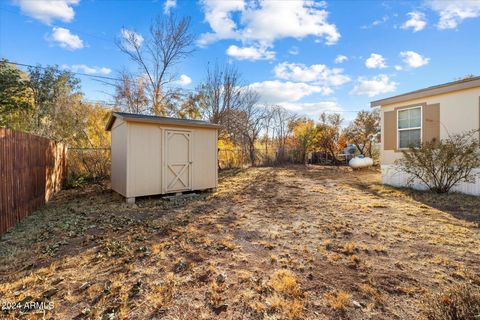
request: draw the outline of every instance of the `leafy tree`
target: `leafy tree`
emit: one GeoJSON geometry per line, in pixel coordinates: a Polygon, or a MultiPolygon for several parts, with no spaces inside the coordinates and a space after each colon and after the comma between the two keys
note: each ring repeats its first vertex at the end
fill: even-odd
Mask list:
{"type": "Polygon", "coordinates": [[[82,107],[81,101],[82,97],[80,90],[80,80],[68,71],[61,70],[56,66],[50,66],[43,68],[39,66],[29,69],[29,86],[33,93],[34,105],[31,118],[30,131],[36,134],[51,138],[60,141],[70,143],[74,143],[82,134],[81,130],[86,112],[82,107]]]}
{"type": "Polygon", "coordinates": [[[307,163],[307,154],[313,150],[317,141],[317,130],[314,121],[307,118],[301,118],[293,123],[292,131],[300,153],[300,159],[303,163],[307,163]]]}
{"type": "Polygon", "coordinates": [[[75,141],[70,141],[69,158],[69,181],[74,184],[86,180],[93,180],[102,179],[110,175],[110,133],[105,131],[105,124],[110,114],[110,110],[99,104],[82,103],[81,107],[83,111],[78,127],[78,133],[75,141]]]}
{"type": "Polygon", "coordinates": [[[198,103],[200,96],[196,94],[192,93],[184,94],[179,95],[179,99],[177,109],[177,115],[179,118],[194,119],[201,119],[201,112],[198,107],[198,103]]]}
{"type": "Polygon", "coordinates": [[[0,60],[0,127],[8,127],[21,130],[26,128],[28,125],[26,114],[32,109],[33,103],[33,99],[32,92],[28,85],[29,80],[28,75],[17,68],[16,66],[9,64],[7,60],[0,60]]]}
{"type": "Polygon", "coordinates": [[[339,114],[330,114],[322,113],[320,116],[320,121],[317,125],[317,145],[320,150],[329,155],[332,159],[334,163],[338,163],[337,155],[343,147],[343,141],[341,131],[341,124],[343,120],[339,114]]]}
{"type": "Polygon", "coordinates": [[[370,112],[366,111],[360,111],[356,117],[350,125],[346,128],[345,133],[348,140],[355,145],[361,154],[371,157],[373,156],[372,151],[372,145],[380,131],[380,119],[379,110],[374,110],[370,112]]]}
{"type": "Polygon", "coordinates": [[[82,131],[82,137],[76,141],[76,142],[73,146],[81,148],[110,148],[110,133],[105,130],[105,125],[110,115],[111,110],[100,104],[82,103],[82,107],[85,112],[85,117],[80,127],[82,131]]]}
{"type": "Polygon", "coordinates": [[[402,151],[403,157],[395,161],[400,170],[408,174],[408,181],[410,185],[416,180],[420,181],[431,190],[441,194],[450,191],[454,186],[460,182],[474,182],[480,175],[479,173],[475,173],[475,169],[480,167],[480,145],[477,137],[479,130],[473,130],[460,134],[452,135],[445,139],[423,142],[420,148],[411,148],[407,151],[402,151]]]}

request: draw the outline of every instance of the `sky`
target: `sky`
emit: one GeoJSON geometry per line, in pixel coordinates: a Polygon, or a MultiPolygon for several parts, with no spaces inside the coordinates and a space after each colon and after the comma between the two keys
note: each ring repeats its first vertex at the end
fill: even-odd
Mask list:
{"type": "MultiPolygon", "coordinates": [[[[425,0],[419,1],[351,1],[268,0],[130,0],[5,0],[0,2],[0,57],[23,64],[57,65],[74,72],[117,78],[122,70],[136,71],[136,66],[115,46],[115,39],[121,39],[123,33],[135,32],[141,41],[149,41],[149,26],[153,19],[171,14],[191,17],[191,30],[196,35],[195,50],[193,54],[175,67],[178,78],[175,85],[187,90],[194,90],[205,78],[208,64],[233,64],[242,73],[243,85],[255,89],[260,95],[262,103],[281,105],[292,111],[316,119],[321,112],[340,112],[347,120],[352,119],[358,110],[368,110],[370,101],[454,80],[472,74],[480,76],[480,0],[470,1],[425,0]]],[[[86,76],[79,76],[86,100],[113,102],[113,87],[86,76]]]]}

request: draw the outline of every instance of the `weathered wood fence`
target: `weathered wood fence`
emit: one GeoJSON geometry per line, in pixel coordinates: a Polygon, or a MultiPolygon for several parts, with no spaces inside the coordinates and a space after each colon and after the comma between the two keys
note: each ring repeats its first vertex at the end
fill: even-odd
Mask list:
{"type": "Polygon", "coordinates": [[[0,234],[5,232],[29,214],[43,205],[51,198],[54,193],[60,190],[66,178],[67,160],[67,147],[61,143],[41,137],[8,129],[0,128],[0,234]]]}

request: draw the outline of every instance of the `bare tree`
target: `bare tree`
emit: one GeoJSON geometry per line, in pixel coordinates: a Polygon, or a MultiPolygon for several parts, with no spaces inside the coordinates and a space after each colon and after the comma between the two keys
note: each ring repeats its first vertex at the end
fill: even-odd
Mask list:
{"type": "Polygon", "coordinates": [[[237,117],[231,120],[235,121],[235,126],[238,132],[239,132],[245,143],[244,144],[248,151],[250,163],[253,167],[255,165],[256,155],[256,143],[264,126],[264,122],[266,114],[266,109],[262,106],[258,105],[259,97],[258,93],[247,88],[242,89],[240,112],[237,117]]]}
{"type": "Polygon", "coordinates": [[[141,72],[147,80],[147,90],[151,107],[151,113],[159,115],[165,115],[169,112],[165,106],[168,102],[168,99],[175,93],[167,88],[167,85],[172,83],[176,79],[176,74],[172,71],[172,67],[180,62],[193,52],[192,45],[196,37],[190,32],[190,18],[186,17],[178,19],[175,15],[171,14],[167,16],[163,15],[156,18],[150,26],[150,38],[145,40],[138,34],[132,31],[125,29],[122,30],[122,37],[116,40],[117,46],[137,64],[141,72]]]}
{"type": "Polygon", "coordinates": [[[265,108],[264,121],[264,138],[263,138],[265,149],[265,158],[264,162],[270,163],[272,161],[269,157],[269,142],[275,140],[274,123],[274,110],[275,110],[273,106],[266,106],[265,108]]]}
{"type": "Polygon", "coordinates": [[[116,86],[115,99],[116,105],[120,107],[122,111],[140,114],[146,112],[148,106],[149,100],[146,94],[146,81],[145,77],[140,77],[136,78],[127,71],[124,71],[120,73],[121,80],[116,86]]]}
{"type": "Polygon", "coordinates": [[[204,83],[200,86],[199,91],[200,98],[199,102],[204,118],[208,119],[210,122],[223,125],[228,132],[232,124],[232,110],[238,110],[242,101],[242,91],[241,76],[237,69],[233,66],[227,65],[222,68],[216,63],[212,69],[209,65],[207,69],[207,76],[204,83]]]}
{"type": "Polygon", "coordinates": [[[278,147],[276,159],[277,162],[282,163],[286,160],[286,149],[285,151],[286,141],[288,136],[291,132],[292,126],[291,124],[297,119],[297,116],[289,111],[282,107],[277,105],[272,108],[273,118],[274,125],[273,134],[276,138],[278,147]]]}

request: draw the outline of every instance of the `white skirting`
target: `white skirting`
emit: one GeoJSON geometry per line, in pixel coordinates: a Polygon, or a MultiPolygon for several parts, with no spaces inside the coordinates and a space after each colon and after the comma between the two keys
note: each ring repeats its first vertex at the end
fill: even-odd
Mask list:
{"type": "MultiPolygon", "coordinates": [[[[381,165],[382,179],[382,183],[385,184],[400,187],[411,187],[418,190],[425,190],[426,186],[420,181],[416,181],[412,184],[408,185],[408,176],[405,172],[399,171],[398,167],[394,165],[381,165]]],[[[476,183],[468,183],[462,182],[453,187],[451,191],[454,192],[459,192],[472,195],[480,196],[480,179],[478,176],[476,183]]],[[[480,167],[474,171],[480,174],[480,167]]]]}

